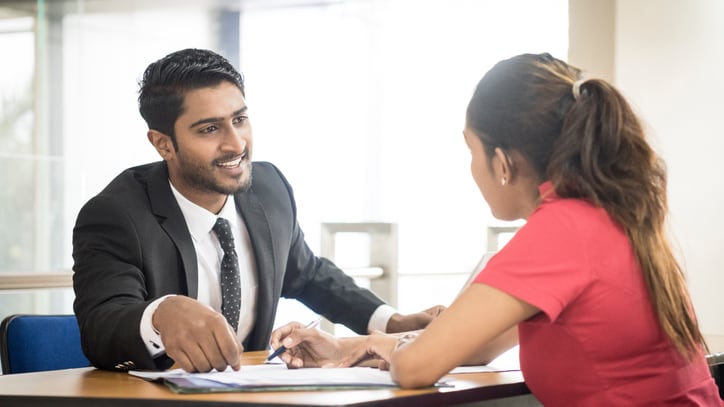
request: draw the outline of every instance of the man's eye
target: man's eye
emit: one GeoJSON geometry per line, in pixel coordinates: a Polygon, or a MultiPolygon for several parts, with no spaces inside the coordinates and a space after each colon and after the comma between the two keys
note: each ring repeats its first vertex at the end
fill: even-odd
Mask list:
{"type": "Polygon", "coordinates": [[[233,121],[235,123],[233,124],[238,124],[242,123],[248,119],[248,116],[242,115],[235,117],[233,121]]]}
{"type": "Polygon", "coordinates": [[[219,128],[215,125],[210,125],[212,126],[208,126],[201,129],[200,132],[206,134],[216,131],[219,128]]]}

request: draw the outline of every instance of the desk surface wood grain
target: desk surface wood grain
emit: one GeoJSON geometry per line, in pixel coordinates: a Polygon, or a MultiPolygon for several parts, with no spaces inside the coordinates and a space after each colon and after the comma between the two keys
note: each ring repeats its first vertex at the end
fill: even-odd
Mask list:
{"type": "MultiPolygon", "coordinates": [[[[515,396],[529,393],[520,372],[476,373],[451,375],[446,379],[455,387],[447,388],[431,388],[415,390],[389,389],[266,392],[248,392],[193,394],[175,394],[164,385],[150,382],[124,373],[103,371],[92,368],[82,368],[43,372],[0,376],[0,406],[12,405],[33,406],[162,406],[171,405],[194,406],[198,405],[273,406],[422,406],[450,405],[515,396]]],[[[267,352],[246,352],[243,357],[243,364],[262,364],[267,352]]]]}

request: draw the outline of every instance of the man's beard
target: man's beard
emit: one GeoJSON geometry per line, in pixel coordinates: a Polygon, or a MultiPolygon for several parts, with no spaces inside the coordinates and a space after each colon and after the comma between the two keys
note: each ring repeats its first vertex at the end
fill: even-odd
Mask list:
{"type": "MultiPolygon", "coordinates": [[[[251,163],[245,160],[241,165],[245,166],[246,170],[239,177],[247,176],[244,181],[236,185],[227,185],[217,182],[213,175],[214,173],[213,169],[209,171],[208,167],[203,166],[192,160],[183,159],[184,165],[181,166],[181,175],[186,184],[200,191],[217,193],[221,194],[228,195],[244,192],[250,188],[252,181],[251,163]]],[[[214,164],[212,168],[217,168],[214,164]]]]}

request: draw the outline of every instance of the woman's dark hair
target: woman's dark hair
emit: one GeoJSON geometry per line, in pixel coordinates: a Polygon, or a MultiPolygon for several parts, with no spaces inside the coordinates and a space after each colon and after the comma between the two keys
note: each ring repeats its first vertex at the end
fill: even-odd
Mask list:
{"type": "Polygon", "coordinates": [[[524,54],[497,63],[479,82],[467,110],[467,125],[481,140],[490,158],[496,148],[518,151],[531,163],[541,182],[550,180],[556,193],[561,197],[583,199],[603,208],[627,233],[642,271],[651,301],[656,311],[662,329],[683,355],[688,355],[704,342],[695,318],[682,270],[674,256],[666,236],[665,223],[668,209],[665,165],[646,141],[642,126],[629,104],[615,88],[604,80],[596,79],[581,80],[581,71],[547,54],[524,54]]]}
{"type": "Polygon", "coordinates": [[[178,149],[174,131],[174,125],[177,119],[183,112],[184,97],[188,91],[217,85],[224,81],[234,84],[244,95],[244,84],[242,75],[229,63],[227,59],[212,51],[200,49],[185,49],[170,54],[151,64],[147,67],[139,84],[140,87],[138,101],[140,113],[150,129],[154,129],[171,137],[174,147],[178,149]]]}

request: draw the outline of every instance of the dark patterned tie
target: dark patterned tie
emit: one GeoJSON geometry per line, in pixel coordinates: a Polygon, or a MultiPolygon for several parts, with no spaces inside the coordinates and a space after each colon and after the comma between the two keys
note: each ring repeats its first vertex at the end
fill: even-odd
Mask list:
{"type": "Polygon", "coordinates": [[[240,280],[238,260],[234,245],[234,239],[231,230],[229,221],[223,218],[218,218],[213,228],[223,249],[224,253],[221,263],[220,280],[222,299],[222,313],[232,327],[236,331],[238,327],[240,312],[241,293],[240,292],[240,280]]]}

